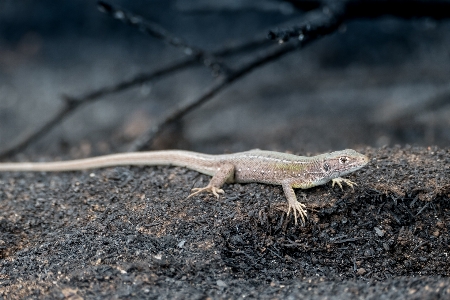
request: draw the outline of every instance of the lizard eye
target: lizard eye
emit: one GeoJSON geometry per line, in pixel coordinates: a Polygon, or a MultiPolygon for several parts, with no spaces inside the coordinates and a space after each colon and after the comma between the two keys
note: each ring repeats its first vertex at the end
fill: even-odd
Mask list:
{"type": "Polygon", "coordinates": [[[331,168],[328,163],[324,163],[323,168],[325,172],[327,172],[331,170],[331,168]]]}
{"type": "Polygon", "coordinates": [[[340,157],[339,160],[340,163],[343,164],[347,163],[349,161],[348,157],[344,156],[342,157],[340,157]]]}

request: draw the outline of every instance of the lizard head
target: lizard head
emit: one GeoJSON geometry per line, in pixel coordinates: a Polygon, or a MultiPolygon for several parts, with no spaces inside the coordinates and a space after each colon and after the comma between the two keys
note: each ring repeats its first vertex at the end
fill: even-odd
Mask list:
{"type": "Polygon", "coordinates": [[[355,151],[351,149],[347,149],[345,150],[337,151],[320,155],[319,163],[321,163],[321,167],[328,180],[342,176],[348,174],[357,170],[365,166],[369,161],[368,157],[355,151]]]}

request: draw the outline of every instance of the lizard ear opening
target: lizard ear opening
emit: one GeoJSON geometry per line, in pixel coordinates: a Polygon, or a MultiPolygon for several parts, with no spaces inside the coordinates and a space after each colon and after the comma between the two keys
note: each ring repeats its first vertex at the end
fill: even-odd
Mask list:
{"type": "Polygon", "coordinates": [[[331,168],[329,164],[328,163],[324,163],[323,166],[324,171],[327,172],[331,170],[331,168]]]}

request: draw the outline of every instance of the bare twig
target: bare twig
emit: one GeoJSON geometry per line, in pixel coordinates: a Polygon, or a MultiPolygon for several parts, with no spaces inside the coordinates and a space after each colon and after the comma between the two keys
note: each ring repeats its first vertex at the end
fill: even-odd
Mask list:
{"type": "Polygon", "coordinates": [[[226,66],[222,63],[213,55],[191,44],[179,37],[177,37],[161,26],[138,15],[124,10],[118,7],[103,1],[98,1],[99,10],[120,21],[126,24],[136,27],[144,33],[164,41],[171,45],[182,49],[185,54],[194,57],[208,67],[212,69],[214,75],[218,75],[222,73],[226,73],[228,71],[226,66]]]}
{"type": "Polygon", "coordinates": [[[98,1],[98,5],[99,11],[103,12],[120,21],[126,24],[137,27],[143,32],[150,35],[165,41],[173,46],[181,48],[188,54],[195,54],[195,51],[201,52],[201,50],[197,50],[194,46],[188,45],[187,42],[180,38],[174,36],[158,24],[149,21],[138,15],[124,10],[118,7],[108,3],[104,1],[98,1]]]}
{"type": "MultiPolygon", "coordinates": [[[[123,81],[110,86],[103,87],[80,96],[71,96],[67,95],[62,97],[67,101],[65,106],[49,120],[39,128],[24,137],[18,143],[7,148],[0,153],[0,160],[13,155],[25,149],[31,144],[38,140],[56,126],[68,116],[75,112],[78,108],[85,104],[93,102],[107,95],[123,91],[129,88],[158,79],[191,66],[199,62],[197,57],[189,56],[179,61],[173,63],[151,72],[139,74],[128,80],[123,81]]],[[[231,46],[224,46],[211,53],[215,56],[228,56],[238,54],[256,49],[259,47],[269,44],[269,41],[264,37],[260,36],[250,40],[244,41],[231,46]]]]}
{"type": "Polygon", "coordinates": [[[296,42],[288,43],[267,51],[262,55],[253,59],[253,60],[237,69],[218,79],[201,95],[196,99],[184,105],[180,106],[140,137],[129,147],[128,151],[132,152],[142,150],[153,142],[156,136],[158,135],[173,122],[181,118],[195,108],[201,105],[210,99],[227,86],[239,78],[247,74],[254,69],[284,55],[309,43],[326,34],[334,32],[342,22],[345,11],[344,6],[335,6],[332,11],[320,14],[313,12],[308,14],[307,17],[309,26],[305,28],[304,38],[296,40],[296,42]]]}
{"type": "Polygon", "coordinates": [[[292,44],[283,45],[280,49],[278,46],[275,51],[270,51],[262,58],[257,59],[235,71],[230,73],[226,76],[218,78],[205,92],[196,99],[186,104],[179,107],[172,112],[161,121],[140,137],[129,147],[128,151],[131,152],[141,150],[152,143],[156,136],[158,135],[166,128],[175,121],[178,120],[191,111],[204,103],[210,99],[225,87],[258,66],[281,56],[297,48],[298,44],[292,44]]]}
{"type": "MultiPolygon", "coordinates": [[[[42,126],[22,139],[19,143],[8,148],[0,153],[0,158],[4,158],[15,154],[23,150],[28,146],[43,136],[77,109],[83,105],[97,100],[101,97],[109,94],[119,92],[131,87],[160,78],[164,76],[192,65],[198,62],[198,57],[190,56],[180,61],[174,63],[153,72],[140,74],[131,79],[114,85],[101,88],[77,97],[69,96],[65,96],[66,104],[56,115],[42,126]]],[[[183,116],[209,99],[213,96],[227,84],[242,76],[241,72],[248,73],[245,66],[225,76],[226,79],[220,78],[216,82],[203,96],[195,102],[200,102],[197,104],[193,103],[180,108],[168,116],[166,121],[162,121],[159,125],[153,128],[146,134],[147,138],[142,137],[134,144],[139,145],[147,144],[166,126],[178,118],[183,116]]],[[[216,51],[212,52],[213,56],[226,56],[236,54],[255,49],[261,46],[268,44],[268,40],[260,36],[252,40],[243,42],[239,44],[220,48],[216,51]]],[[[303,40],[304,44],[313,35],[309,35],[303,40]]],[[[309,28],[311,34],[316,30],[314,26],[309,28]]],[[[132,146],[131,150],[133,147],[140,148],[144,146],[132,146]]],[[[332,24],[329,20],[324,23],[332,24]]],[[[263,63],[264,59],[259,62],[263,63]]]]}
{"type": "Polygon", "coordinates": [[[346,1],[340,1],[332,2],[310,13],[312,16],[299,25],[291,26],[290,28],[274,30],[275,31],[269,31],[268,38],[273,40],[277,40],[281,43],[286,42],[293,38],[297,39],[301,41],[306,38],[311,38],[311,34],[313,39],[323,35],[325,35],[336,30],[338,25],[340,25],[346,14],[346,1]],[[327,23],[324,19],[324,17],[330,20],[327,23]]]}
{"type": "Polygon", "coordinates": [[[46,134],[67,117],[76,111],[80,107],[85,104],[92,102],[98,99],[102,96],[116,92],[122,91],[130,87],[147,82],[181,69],[190,65],[197,60],[193,58],[189,58],[184,60],[167,66],[151,73],[141,74],[127,81],[124,81],[116,85],[101,88],[86,94],[80,97],[64,96],[66,102],[65,106],[41,127],[26,136],[18,143],[4,150],[0,154],[0,159],[8,157],[17,153],[23,150],[31,144],[39,139],[46,134]]]}
{"type": "MultiPolygon", "coordinates": [[[[143,84],[184,69],[198,63],[198,58],[190,56],[173,63],[171,63],[159,69],[149,72],[141,73],[128,80],[122,81],[110,86],[103,87],[80,96],[64,96],[65,99],[75,100],[81,102],[95,100],[104,96],[115,93],[120,92],[132,87],[143,84]]],[[[224,46],[213,52],[212,53],[213,56],[220,56],[225,57],[256,49],[261,46],[268,44],[267,39],[259,37],[252,40],[243,42],[230,46],[224,46]]]]}
{"type": "Polygon", "coordinates": [[[13,155],[21,151],[47,133],[56,125],[60,123],[60,122],[74,111],[75,107],[77,107],[81,104],[76,101],[71,101],[69,100],[64,108],[57,113],[51,120],[46,123],[40,128],[26,137],[19,143],[5,150],[0,153],[0,159],[13,155]]]}

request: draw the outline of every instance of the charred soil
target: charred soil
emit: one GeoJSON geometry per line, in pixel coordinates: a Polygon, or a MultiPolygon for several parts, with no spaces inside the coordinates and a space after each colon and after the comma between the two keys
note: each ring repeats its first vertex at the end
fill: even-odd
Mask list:
{"type": "Polygon", "coordinates": [[[112,295],[117,298],[237,298],[242,297],[273,298],[299,297],[339,299],[366,298],[405,299],[450,297],[450,149],[436,148],[395,147],[358,149],[372,158],[369,166],[347,177],[358,184],[354,191],[347,187],[342,191],[330,184],[302,191],[297,189],[297,196],[305,192],[309,218],[306,227],[295,226],[292,217],[286,218],[286,203],[281,187],[258,184],[231,184],[224,187],[226,194],[218,200],[208,194],[186,199],[192,187],[205,185],[210,177],[183,168],[161,167],[121,167],[81,172],[53,173],[0,173],[0,295],[7,299],[33,298],[110,299],[112,295]]]}

